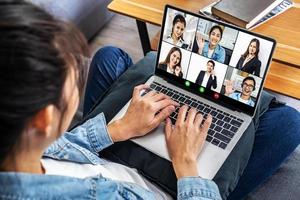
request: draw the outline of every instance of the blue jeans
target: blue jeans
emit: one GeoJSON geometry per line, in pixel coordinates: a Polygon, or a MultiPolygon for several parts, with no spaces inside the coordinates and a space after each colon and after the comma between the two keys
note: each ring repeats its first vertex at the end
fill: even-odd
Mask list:
{"type": "MultiPolygon", "coordinates": [[[[252,191],[262,183],[275,172],[281,164],[294,150],[300,143],[300,116],[299,112],[288,106],[282,105],[280,106],[272,107],[260,117],[257,131],[255,133],[255,139],[252,152],[249,161],[234,190],[229,193],[228,199],[232,200],[244,198],[248,193],[252,191]]],[[[129,56],[123,51],[117,48],[111,47],[106,47],[99,50],[94,57],[90,69],[86,91],[84,107],[84,116],[97,104],[105,98],[105,94],[122,73],[133,64],[129,56]]]]}

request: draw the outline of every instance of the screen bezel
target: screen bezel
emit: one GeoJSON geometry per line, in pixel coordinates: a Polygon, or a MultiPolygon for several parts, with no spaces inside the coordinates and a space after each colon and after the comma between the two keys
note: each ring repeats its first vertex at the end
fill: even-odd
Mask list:
{"type": "Polygon", "coordinates": [[[162,26],[160,37],[156,62],[155,74],[169,82],[192,93],[226,107],[230,109],[245,113],[248,115],[253,116],[255,113],[265,81],[276,45],[276,41],[272,38],[268,37],[255,33],[249,31],[239,27],[220,21],[209,18],[202,15],[190,12],[170,5],[166,5],[164,11],[162,26]],[[272,42],[273,44],[268,61],[266,67],[265,71],[262,77],[261,76],[262,81],[259,89],[254,107],[248,105],[233,99],[220,93],[210,90],[206,90],[202,93],[199,92],[199,88],[200,86],[190,81],[190,86],[185,88],[185,83],[187,80],[178,77],[163,70],[158,68],[159,62],[159,57],[163,40],[163,37],[165,26],[167,11],[169,8],[172,9],[206,20],[240,31],[266,40],[272,42]],[[219,94],[219,98],[215,100],[214,96],[216,93],[219,94]]]}

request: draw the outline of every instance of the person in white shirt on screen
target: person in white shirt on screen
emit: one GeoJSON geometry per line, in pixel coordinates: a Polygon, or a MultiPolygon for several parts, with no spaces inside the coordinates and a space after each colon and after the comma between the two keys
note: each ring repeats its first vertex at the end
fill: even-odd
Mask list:
{"type": "Polygon", "coordinates": [[[209,60],[207,63],[207,69],[205,72],[204,70],[200,71],[200,72],[197,78],[195,83],[202,86],[210,89],[212,88],[216,89],[217,87],[217,78],[215,74],[214,68],[215,66],[215,62],[213,60],[209,60]]]}
{"type": "Polygon", "coordinates": [[[249,76],[243,79],[241,87],[242,87],[242,92],[235,92],[234,90],[233,83],[235,82],[231,81],[226,81],[225,90],[225,95],[230,97],[241,102],[253,107],[255,103],[251,98],[251,95],[252,93],[255,89],[256,82],[254,78],[249,76]]]}
{"type": "Polygon", "coordinates": [[[184,42],[183,35],[184,31],[186,27],[186,22],[185,17],[180,14],[178,14],[174,17],[172,25],[172,30],[170,35],[166,37],[166,42],[168,42],[179,47],[186,49],[189,46],[184,42]]]}

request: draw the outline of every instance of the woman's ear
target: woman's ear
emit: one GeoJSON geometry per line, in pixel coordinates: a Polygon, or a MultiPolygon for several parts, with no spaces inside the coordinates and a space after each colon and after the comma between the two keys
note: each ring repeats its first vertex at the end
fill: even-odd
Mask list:
{"type": "Polygon", "coordinates": [[[29,126],[34,129],[35,129],[38,134],[43,134],[39,136],[45,137],[47,138],[51,136],[52,129],[53,125],[54,113],[54,105],[48,105],[37,113],[33,118],[29,126]]]}

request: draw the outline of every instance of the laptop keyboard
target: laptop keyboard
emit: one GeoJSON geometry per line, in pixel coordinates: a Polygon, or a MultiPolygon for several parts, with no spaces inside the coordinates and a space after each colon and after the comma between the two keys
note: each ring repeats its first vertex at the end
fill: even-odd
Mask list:
{"type": "MultiPolygon", "coordinates": [[[[180,104],[180,106],[184,105],[188,105],[190,108],[193,107],[195,108],[206,118],[208,114],[211,114],[213,119],[207,135],[206,141],[211,143],[216,146],[221,147],[219,148],[225,149],[243,122],[243,120],[236,117],[202,102],[193,98],[183,94],[173,89],[167,87],[156,82],[153,82],[150,86],[151,90],[154,90],[158,92],[163,93],[171,97],[172,99],[180,104]]],[[[179,110],[179,106],[170,116],[172,123],[175,124],[179,110]]],[[[143,95],[150,91],[150,89],[142,94],[143,95]]]]}

